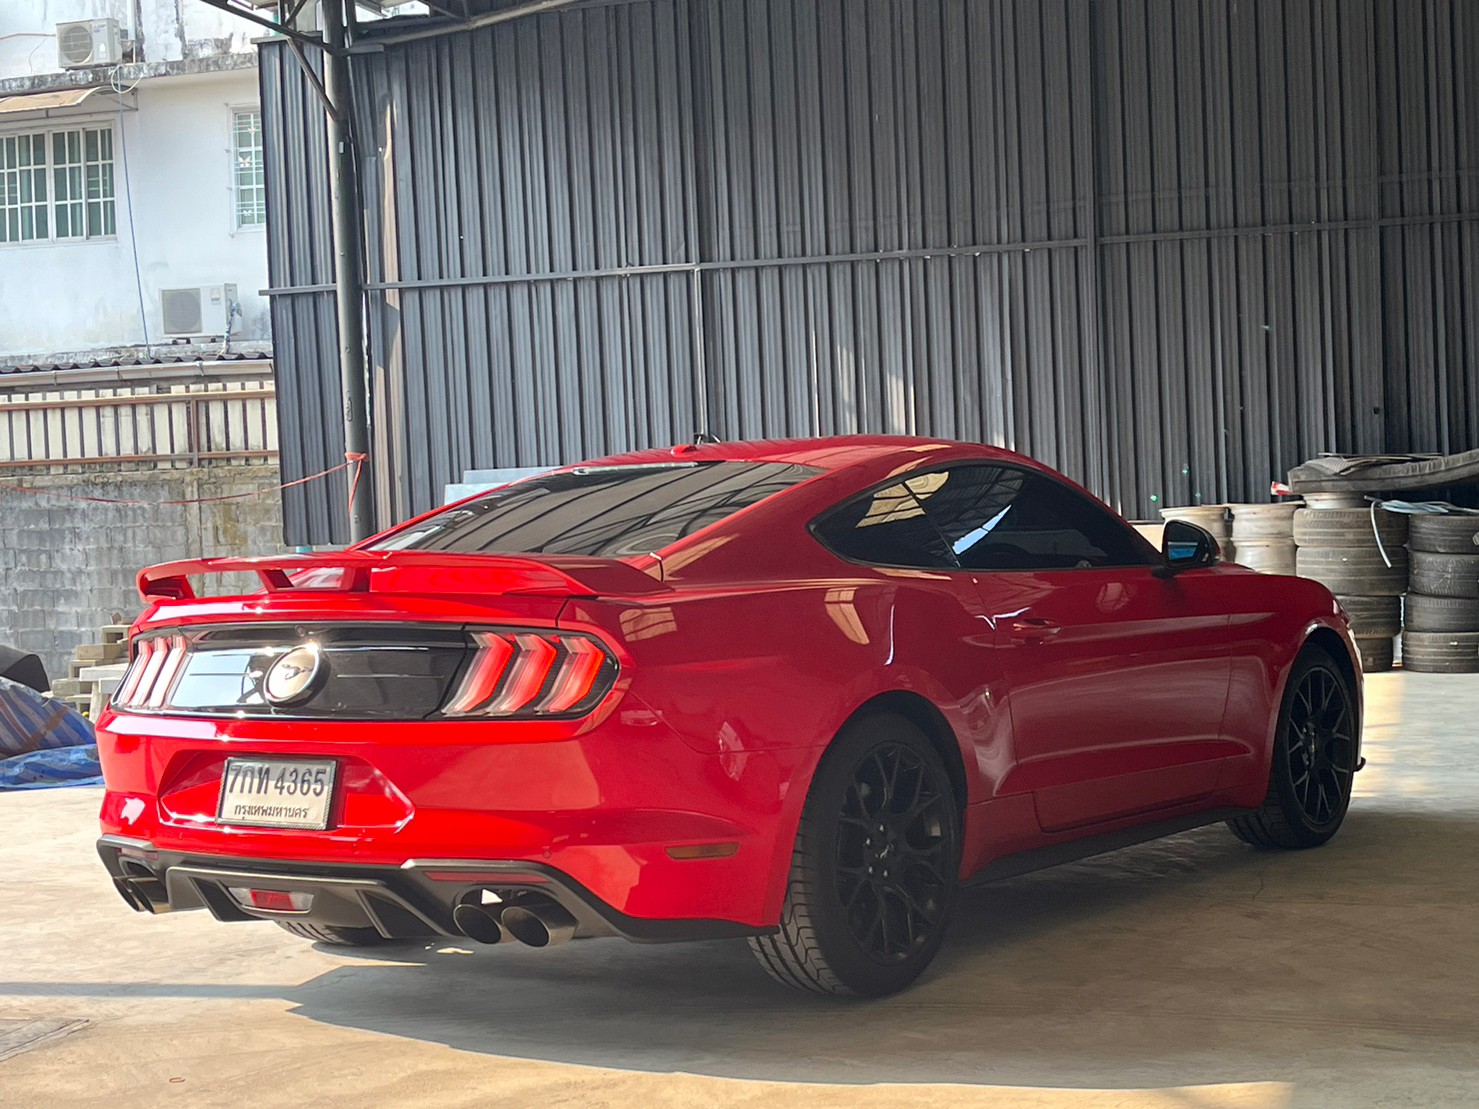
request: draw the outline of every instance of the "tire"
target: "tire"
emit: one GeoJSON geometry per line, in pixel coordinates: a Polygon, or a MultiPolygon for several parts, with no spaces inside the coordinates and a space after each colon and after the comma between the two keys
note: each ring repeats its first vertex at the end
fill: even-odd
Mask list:
{"type": "Polygon", "coordinates": [[[1246,540],[1290,539],[1292,535],[1292,517],[1299,504],[1256,504],[1232,505],[1233,519],[1231,538],[1240,543],[1246,540]]]}
{"type": "Polygon", "coordinates": [[[1409,542],[1412,550],[1434,553],[1445,553],[1479,555],[1479,515],[1457,514],[1414,515],[1411,522],[1409,542]]]}
{"type": "Polygon", "coordinates": [[[387,942],[383,936],[374,928],[359,928],[316,925],[294,921],[280,921],[274,921],[283,929],[296,936],[316,942],[336,946],[350,946],[354,947],[369,946],[387,942]]]}
{"type": "Polygon", "coordinates": [[[946,767],[921,731],[902,716],[883,714],[859,719],[845,728],[823,756],[806,801],[797,836],[778,933],[749,940],[753,953],[771,976],[792,988],[833,996],[883,996],[904,989],[922,973],[939,950],[958,889],[961,817],[946,767]],[[872,822],[881,815],[881,843],[872,822]],[[902,857],[908,870],[895,865],[902,857]]]}
{"type": "Polygon", "coordinates": [[[1402,631],[1402,602],[1399,596],[1360,596],[1338,595],[1336,599],[1350,618],[1351,634],[1358,639],[1392,638],[1402,631]]]}
{"type": "Polygon", "coordinates": [[[1406,591],[1408,582],[1408,553],[1401,547],[1389,548],[1387,554],[1393,564],[1389,568],[1374,545],[1369,548],[1337,548],[1301,547],[1295,556],[1298,576],[1319,581],[1337,595],[1358,596],[1399,596],[1406,591]]]}
{"type": "Polygon", "coordinates": [[[1479,631],[1479,598],[1436,597],[1417,593],[1408,593],[1405,599],[1404,627],[1411,632],[1458,632],[1479,631]]]}
{"type": "Polygon", "coordinates": [[[1359,711],[1351,685],[1331,656],[1320,647],[1307,644],[1293,665],[1283,694],[1270,763],[1269,786],[1260,808],[1226,822],[1229,828],[1242,841],[1264,849],[1302,849],[1322,845],[1336,834],[1348,810],[1358,748],[1359,711]],[[1311,713],[1309,706],[1321,704],[1326,689],[1341,699],[1338,711],[1327,701],[1325,710],[1311,713]],[[1313,743],[1304,732],[1306,719],[1317,725],[1313,743]]]}
{"type": "Polygon", "coordinates": [[[1239,564],[1264,573],[1292,576],[1296,573],[1296,549],[1291,539],[1273,540],[1234,540],[1236,558],[1232,560],[1239,564]]]}
{"type": "Polygon", "coordinates": [[[1363,673],[1385,672],[1392,669],[1395,655],[1393,637],[1357,637],[1355,640],[1363,673]]]}
{"type": "Polygon", "coordinates": [[[1412,591],[1434,597],[1479,598],[1479,555],[1462,555],[1412,551],[1410,585],[1412,591]]]}
{"type": "Polygon", "coordinates": [[[1292,531],[1295,542],[1302,547],[1345,548],[1377,548],[1377,534],[1388,553],[1405,545],[1408,535],[1408,516],[1377,509],[1375,515],[1375,531],[1371,511],[1359,509],[1306,509],[1294,512],[1292,531]]]}
{"type": "Polygon", "coordinates": [[[1479,631],[1462,632],[1406,632],[1403,637],[1403,668],[1414,672],[1437,673],[1479,673],[1479,631]]]}

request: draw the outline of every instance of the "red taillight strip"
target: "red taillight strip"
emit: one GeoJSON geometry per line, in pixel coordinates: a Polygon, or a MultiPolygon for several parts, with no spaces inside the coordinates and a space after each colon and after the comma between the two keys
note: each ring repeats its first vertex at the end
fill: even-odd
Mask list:
{"type": "Polygon", "coordinates": [[[513,713],[526,707],[544,685],[558,651],[550,642],[538,635],[521,633],[513,637],[519,651],[503,690],[482,710],[482,714],[493,715],[513,713]]]}
{"type": "Polygon", "coordinates": [[[155,640],[149,657],[142,670],[138,685],[126,704],[130,707],[141,707],[147,702],[156,683],[160,672],[166,662],[169,653],[167,640],[155,640]]]}
{"type": "Polygon", "coordinates": [[[595,644],[589,640],[577,637],[568,637],[563,640],[567,654],[551,691],[538,707],[540,712],[561,713],[569,711],[589,695],[606,660],[605,653],[595,644]]]}
{"type": "Polygon", "coordinates": [[[514,652],[513,647],[501,636],[490,633],[475,633],[473,637],[478,646],[475,662],[454,698],[445,709],[446,713],[458,715],[466,714],[490,699],[495,691],[514,652]]]}
{"type": "Polygon", "coordinates": [[[144,672],[154,652],[156,641],[152,639],[139,640],[132,664],[115,695],[114,700],[120,707],[129,705],[140,684],[144,672]]]}
{"type": "Polygon", "coordinates": [[[176,635],[168,638],[168,649],[164,663],[148,692],[145,707],[152,708],[161,708],[167,705],[170,694],[183,668],[187,655],[187,639],[182,635],[176,635]]]}

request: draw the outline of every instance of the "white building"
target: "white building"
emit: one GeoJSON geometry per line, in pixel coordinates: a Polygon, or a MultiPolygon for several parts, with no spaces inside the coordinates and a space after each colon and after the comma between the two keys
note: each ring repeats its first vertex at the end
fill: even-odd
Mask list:
{"type": "Polygon", "coordinates": [[[43,364],[116,352],[151,361],[183,334],[200,349],[221,349],[230,293],[217,305],[206,292],[198,327],[187,318],[193,301],[163,291],[234,285],[239,312],[229,314],[231,344],[264,345],[269,339],[266,257],[262,149],[253,25],[195,0],[3,0],[0,4],[0,365],[43,364]]]}

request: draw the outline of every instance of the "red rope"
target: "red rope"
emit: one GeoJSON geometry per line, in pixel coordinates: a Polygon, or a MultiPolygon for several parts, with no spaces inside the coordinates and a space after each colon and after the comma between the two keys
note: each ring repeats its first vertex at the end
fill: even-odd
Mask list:
{"type": "Polygon", "coordinates": [[[95,503],[129,506],[176,506],[222,502],[261,496],[271,492],[277,492],[318,480],[354,466],[350,501],[351,505],[367,455],[360,453],[346,453],[344,462],[317,473],[269,488],[210,497],[192,499],[147,501],[108,498],[40,489],[0,482],[0,489],[32,495],[95,503]]]}

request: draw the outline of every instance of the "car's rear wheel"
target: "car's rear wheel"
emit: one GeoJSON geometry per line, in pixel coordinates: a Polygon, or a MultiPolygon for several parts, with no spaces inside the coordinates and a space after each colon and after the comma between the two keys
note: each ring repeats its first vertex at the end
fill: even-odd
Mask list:
{"type": "Polygon", "coordinates": [[[386,942],[384,937],[374,928],[341,927],[317,925],[295,921],[286,921],[280,920],[275,922],[285,930],[296,936],[316,942],[337,946],[369,946],[386,942]]]}
{"type": "Polygon", "coordinates": [[[1334,836],[1347,812],[1356,765],[1359,719],[1352,684],[1328,652],[1311,644],[1298,656],[1287,683],[1276,732],[1267,793],[1261,808],[1228,821],[1228,826],[1242,841],[1263,848],[1305,848],[1319,846],[1334,836]]]}
{"type": "Polygon", "coordinates": [[[751,947],[766,970],[785,985],[831,995],[883,996],[904,988],[918,977],[939,951],[956,894],[960,854],[960,816],[946,767],[923,733],[906,719],[891,714],[863,718],[846,727],[823,757],[803,810],[778,934],[751,939],[751,947]]]}

